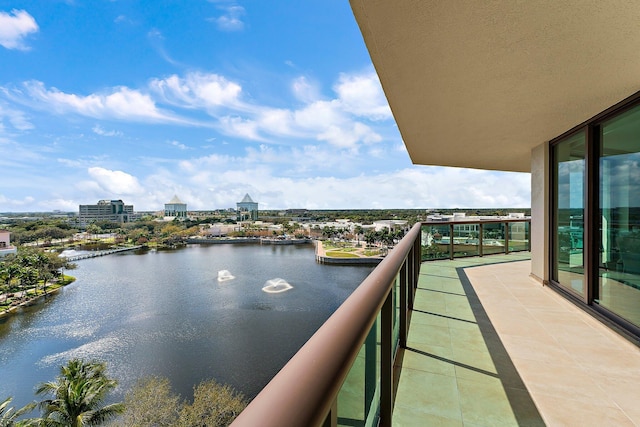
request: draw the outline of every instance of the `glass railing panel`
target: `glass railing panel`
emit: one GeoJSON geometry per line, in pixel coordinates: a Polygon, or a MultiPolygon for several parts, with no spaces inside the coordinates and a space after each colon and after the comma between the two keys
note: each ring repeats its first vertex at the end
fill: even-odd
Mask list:
{"type": "Polygon", "coordinates": [[[530,222],[513,222],[507,223],[509,232],[509,251],[528,251],[530,247],[529,245],[530,233],[530,222]]]}
{"type": "Polygon", "coordinates": [[[462,223],[462,224],[453,224],[453,247],[454,257],[458,257],[475,256],[480,254],[479,249],[479,237],[480,227],[478,223],[462,223]]]}
{"type": "Polygon", "coordinates": [[[483,223],[482,244],[483,255],[487,255],[501,253],[505,253],[506,250],[505,245],[505,223],[483,223]]]}
{"type": "Polygon", "coordinates": [[[380,314],[370,331],[338,394],[338,426],[372,426],[377,424],[379,410],[380,358],[380,314]]]}
{"type": "Polygon", "coordinates": [[[450,228],[448,224],[444,225],[432,225],[430,224],[422,227],[421,244],[422,251],[421,258],[423,260],[445,259],[449,258],[450,228]]]}

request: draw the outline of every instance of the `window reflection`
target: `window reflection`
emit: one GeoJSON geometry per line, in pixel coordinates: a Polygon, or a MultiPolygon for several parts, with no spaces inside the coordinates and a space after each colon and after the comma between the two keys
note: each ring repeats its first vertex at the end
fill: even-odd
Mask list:
{"type": "Polygon", "coordinates": [[[585,146],[586,140],[584,131],[559,143],[554,146],[554,180],[556,184],[555,200],[554,229],[555,233],[552,278],[561,285],[583,296],[586,294],[584,271],[584,247],[583,243],[584,229],[584,196],[585,164],[585,146]]]}
{"type": "Polygon", "coordinates": [[[605,123],[601,128],[600,158],[599,167],[600,172],[599,197],[600,201],[599,264],[598,303],[640,327],[640,139],[640,107],[637,107],[605,123]]]}

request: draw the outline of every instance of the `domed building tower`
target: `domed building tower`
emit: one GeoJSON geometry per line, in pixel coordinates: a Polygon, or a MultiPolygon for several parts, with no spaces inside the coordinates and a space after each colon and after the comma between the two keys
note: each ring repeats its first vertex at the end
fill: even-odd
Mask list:
{"type": "Polygon", "coordinates": [[[180,200],[175,194],[174,196],[169,202],[164,205],[164,216],[165,220],[171,220],[177,218],[183,220],[187,218],[187,205],[180,200]]]}

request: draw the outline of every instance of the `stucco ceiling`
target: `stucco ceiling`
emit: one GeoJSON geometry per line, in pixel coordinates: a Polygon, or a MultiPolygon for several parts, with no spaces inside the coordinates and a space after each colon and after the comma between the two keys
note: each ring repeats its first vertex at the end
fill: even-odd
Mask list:
{"type": "Polygon", "coordinates": [[[471,168],[525,172],[530,170],[530,153],[532,148],[559,135],[640,90],[640,1],[546,0],[506,1],[456,0],[350,0],[353,11],[412,161],[417,164],[454,166],[471,168]]]}

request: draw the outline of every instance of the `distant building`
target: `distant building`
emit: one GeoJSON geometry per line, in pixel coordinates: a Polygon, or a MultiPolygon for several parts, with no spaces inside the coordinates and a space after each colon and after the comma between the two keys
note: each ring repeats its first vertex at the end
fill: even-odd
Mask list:
{"type": "Polygon", "coordinates": [[[381,231],[388,228],[389,231],[404,230],[408,230],[408,221],[404,220],[380,220],[373,222],[375,231],[381,231]]]}
{"type": "Polygon", "coordinates": [[[176,218],[181,219],[187,219],[187,204],[182,202],[175,194],[174,196],[169,202],[164,205],[164,216],[165,220],[171,220],[176,218]]]}
{"type": "Polygon", "coordinates": [[[79,205],[79,222],[81,227],[86,227],[87,225],[97,221],[109,221],[119,223],[124,223],[132,221],[136,219],[133,205],[125,205],[122,200],[100,200],[96,205],[79,205]]]}
{"type": "Polygon", "coordinates": [[[253,201],[249,195],[250,194],[246,194],[241,202],[237,203],[237,221],[252,220],[254,221],[258,219],[258,203],[253,201]]]}
{"type": "Polygon", "coordinates": [[[10,235],[11,233],[7,230],[0,230],[0,258],[10,254],[16,254],[18,249],[10,244],[10,235]]]}

